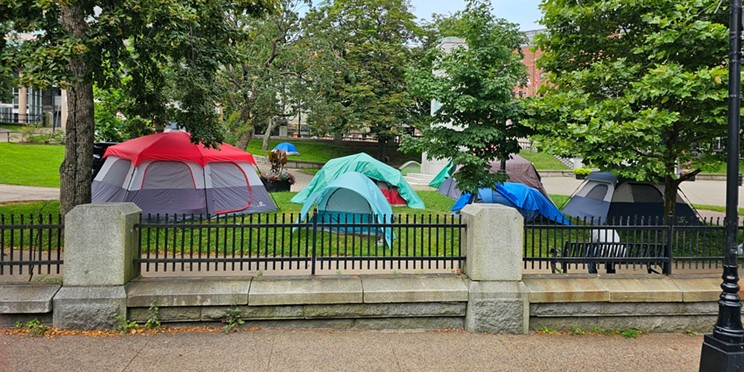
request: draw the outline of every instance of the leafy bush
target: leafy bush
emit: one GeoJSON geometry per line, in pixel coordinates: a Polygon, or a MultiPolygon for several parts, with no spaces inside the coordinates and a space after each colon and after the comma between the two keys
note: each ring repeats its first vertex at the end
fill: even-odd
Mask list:
{"type": "Polygon", "coordinates": [[[574,174],[578,176],[586,176],[588,175],[593,171],[589,168],[581,167],[579,168],[575,168],[573,171],[574,174]]]}

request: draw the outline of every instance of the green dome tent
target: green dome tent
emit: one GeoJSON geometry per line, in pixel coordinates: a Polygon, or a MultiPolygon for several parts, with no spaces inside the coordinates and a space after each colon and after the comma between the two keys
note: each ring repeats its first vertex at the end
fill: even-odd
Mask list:
{"type": "MultiPolygon", "coordinates": [[[[410,208],[421,209],[425,208],[424,202],[421,199],[406,181],[400,171],[377,160],[365,153],[360,153],[333,159],[329,161],[321,168],[308,185],[290,200],[292,203],[303,204],[312,193],[322,188],[345,173],[354,172],[359,172],[376,181],[380,181],[397,188],[397,192],[410,208]]],[[[388,189],[380,192],[385,193],[388,189]]],[[[387,194],[386,199],[390,200],[387,194]]]]}

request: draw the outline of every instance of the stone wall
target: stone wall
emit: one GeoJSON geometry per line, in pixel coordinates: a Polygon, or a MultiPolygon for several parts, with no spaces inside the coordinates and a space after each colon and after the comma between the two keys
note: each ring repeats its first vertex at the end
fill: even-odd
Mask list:
{"type": "Polygon", "coordinates": [[[236,312],[251,325],[265,326],[385,329],[465,329],[472,332],[521,333],[544,329],[562,330],[627,329],[632,328],[650,332],[709,332],[716,321],[721,280],[719,275],[667,276],[655,274],[581,274],[522,275],[522,221],[515,209],[494,205],[469,205],[461,212],[468,226],[463,248],[467,258],[462,274],[429,275],[308,276],[296,277],[214,277],[140,278],[132,264],[134,250],[132,226],[140,212],[131,204],[78,206],[67,216],[64,285],[31,283],[0,285],[0,326],[11,327],[16,321],[41,320],[62,328],[90,329],[113,327],[116,315],[143,323],[154,316],[151,309],[158,308],[158,319],[164,323],[220,323],[236,312]]]}

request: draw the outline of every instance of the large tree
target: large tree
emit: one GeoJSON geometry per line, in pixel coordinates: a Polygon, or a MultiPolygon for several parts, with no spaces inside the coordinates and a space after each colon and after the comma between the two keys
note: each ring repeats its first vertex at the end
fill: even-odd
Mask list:
{"type": "Polygon", "coordinates": [[[430,102],[436,101],[436,109],[430,118],[419,129],[421,138],[407,137],[404,141],[404,148],[426,151],[428,157],[435,159],[450,159],[462,167],[454,176],[461,190],[475,193],[480,187],[493,187],[498,182],[506,181],[506,176],[501,174],[491,174],[489,163],[497,159],[508,159],[509,154],[518,153],[520,149],[517,139],[527,134],[520,122],[523,113],[521,101],[513,96],[513,88],[526,82],[526,69],[522,62],[520,45],[525,42],[523,34],[519,32],[516,25],[494,17],[489,2],[482,0],[469,0],[465,11],[456,14],[458,26],[451,29],[464,39],[466,46],[456,47],[448,53],[434,47],[427,52],[425,65],[408,72],[409,89],[418,97],[430,102]]]}
{"type": "Polygon", "coordinates": [[[192,140],[214,145],[222,141],[215,108],[214,75],[231,51],[232,42],[240,30],[229,27],[226,18],[229,14],[246,12],[257,13],[273,7],[274,0],[200,0],[151,1],[129,0],[114,2],[73,0],[62,2],[34,0],[0,0],[0,24],[10,25],[11,31],[7,36],[12,40],[20,40],[16,36],[22,34],[35,36],[20,43],[18,48],[3,48],[0,52],[0,60],[6,68],[22,72],[16,84],[43,88],[56,85],[68,90],[68,118],[66,123],[65,158],[60,169],[61,186],[60,195],[62,214],[66,213],[76,205],[91,202],[90,185],[94,123],[93,82],[103,88],[121,86],[121,77],[125,74],[131,77],[124,89],[133,97],[140,116],[161,122],[175,120],[192,133],[192,140]],[[167,72],[172,73],[172,80],[178,88],[176,96],[166,100],[167,72]]]}
{"type": "Polygon", "coordinates": [[[321,130],[338,135],[355,130],[369,130],[382,144],[398,135],[409,121],[410,108],[414,103],[408,94],[405,82],[405,71],[412,61],[411,44],[418,40],[420,31],[414,20],[408,0],[336,0],[322,5],[307,15],[314,25],[306,30],[308,37],[315,35],[329,41],[335,56],[340,59],[339,68],[328,75],[326,81],[313,80],[321,86],[314,90],[327,99],[323,104],[318,102],[318,113],[326,114],[332,120],[325,120],[317,115],[311,117],[321,130]]]}
{"type": "Polygon", "coordinates": [[[255,129],[265,130],[265,147],[268,146],[268,137],[276,121],[277,115],[293,115],[295,106],[291,105],[295,92],[291,89],[296,83],[296,76],[300,75],[309,53],[305,52],[298,40],[300,23],[299,10],[308,5],[309,0],[279,0],[279,10],[268,17],[260,18],[247,15],[238,15],[230,21],[237,27],[247,30],[243,37],[236,41],[234,58],[219,74],[222,91],[222,101],[228,116],[233,116],[228,122],[237,139],[237,147],[245,149],[255,129]]]}
{"type": "Polygon", "coordinates": [[[529,123],[540,134],[532,138],[544,149],[557,155],[582,157],[585,163],[637,180],[661,181],[665,183],[665,215],[673,215],[679,184],[715,160],[713,145],[717,138],[726,135],[727,31],[727,13],[719,0],[668,0],[633,2],[618,0],[594,0],[577,2],[572,0],[550,0],[540,4],[544,14],[541,23],[547,27],[547,32],[535,38],[543,53],[538,65],[548,75],[540,97],[531,102],[529,123]],[[680,166],[693,168],[691,173],[682,176],[678,171],[680,166]]]}

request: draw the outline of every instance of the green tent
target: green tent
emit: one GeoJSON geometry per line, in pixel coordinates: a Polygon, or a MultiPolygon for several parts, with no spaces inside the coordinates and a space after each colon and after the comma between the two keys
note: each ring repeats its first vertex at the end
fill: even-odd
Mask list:
{"type": "Polygon", "coordinates": [[[391,207],[378,187],[371,179],[361,173],[353,172],[348,172],[315,191],[308,197],[301,210],[299,222],[303,222],[309,216],[311,221],[316,220],[335,232],[346,232],[354,234],[361,234],[378,235],[384,237],[386,245],[390,248],[394,235],[390,227],[370,226],[370,224],[384,224],[392,222],[394,216],[391,207]],[[309,214],[313,207],[317,208],[316,213],[311,216],[309,214]]]}
{"type": "Polygon", "coordinates": [[[421,209],[426,208],[422,200],[411,187],[404,178],[400,171],[377,160],[365,153],[359,153],[352,155],[333,159],[329,161],[321,168],[308,185],[289,201],[299,204],[304,204],[307,199],[313,192],[322,188],[343,174],[350,172],[359,172],[376,181],[380,181],[395,188],[400,197],[405,201],[408,207],[412,208],[421,209]]]}
{"type": "Polygon", "coordinates": [[[445,180],[452,176],[456,169],[454,163],[450,161],[443,168],[435,177],[429,184],[429,186],[438,189],[445,180]]]}

